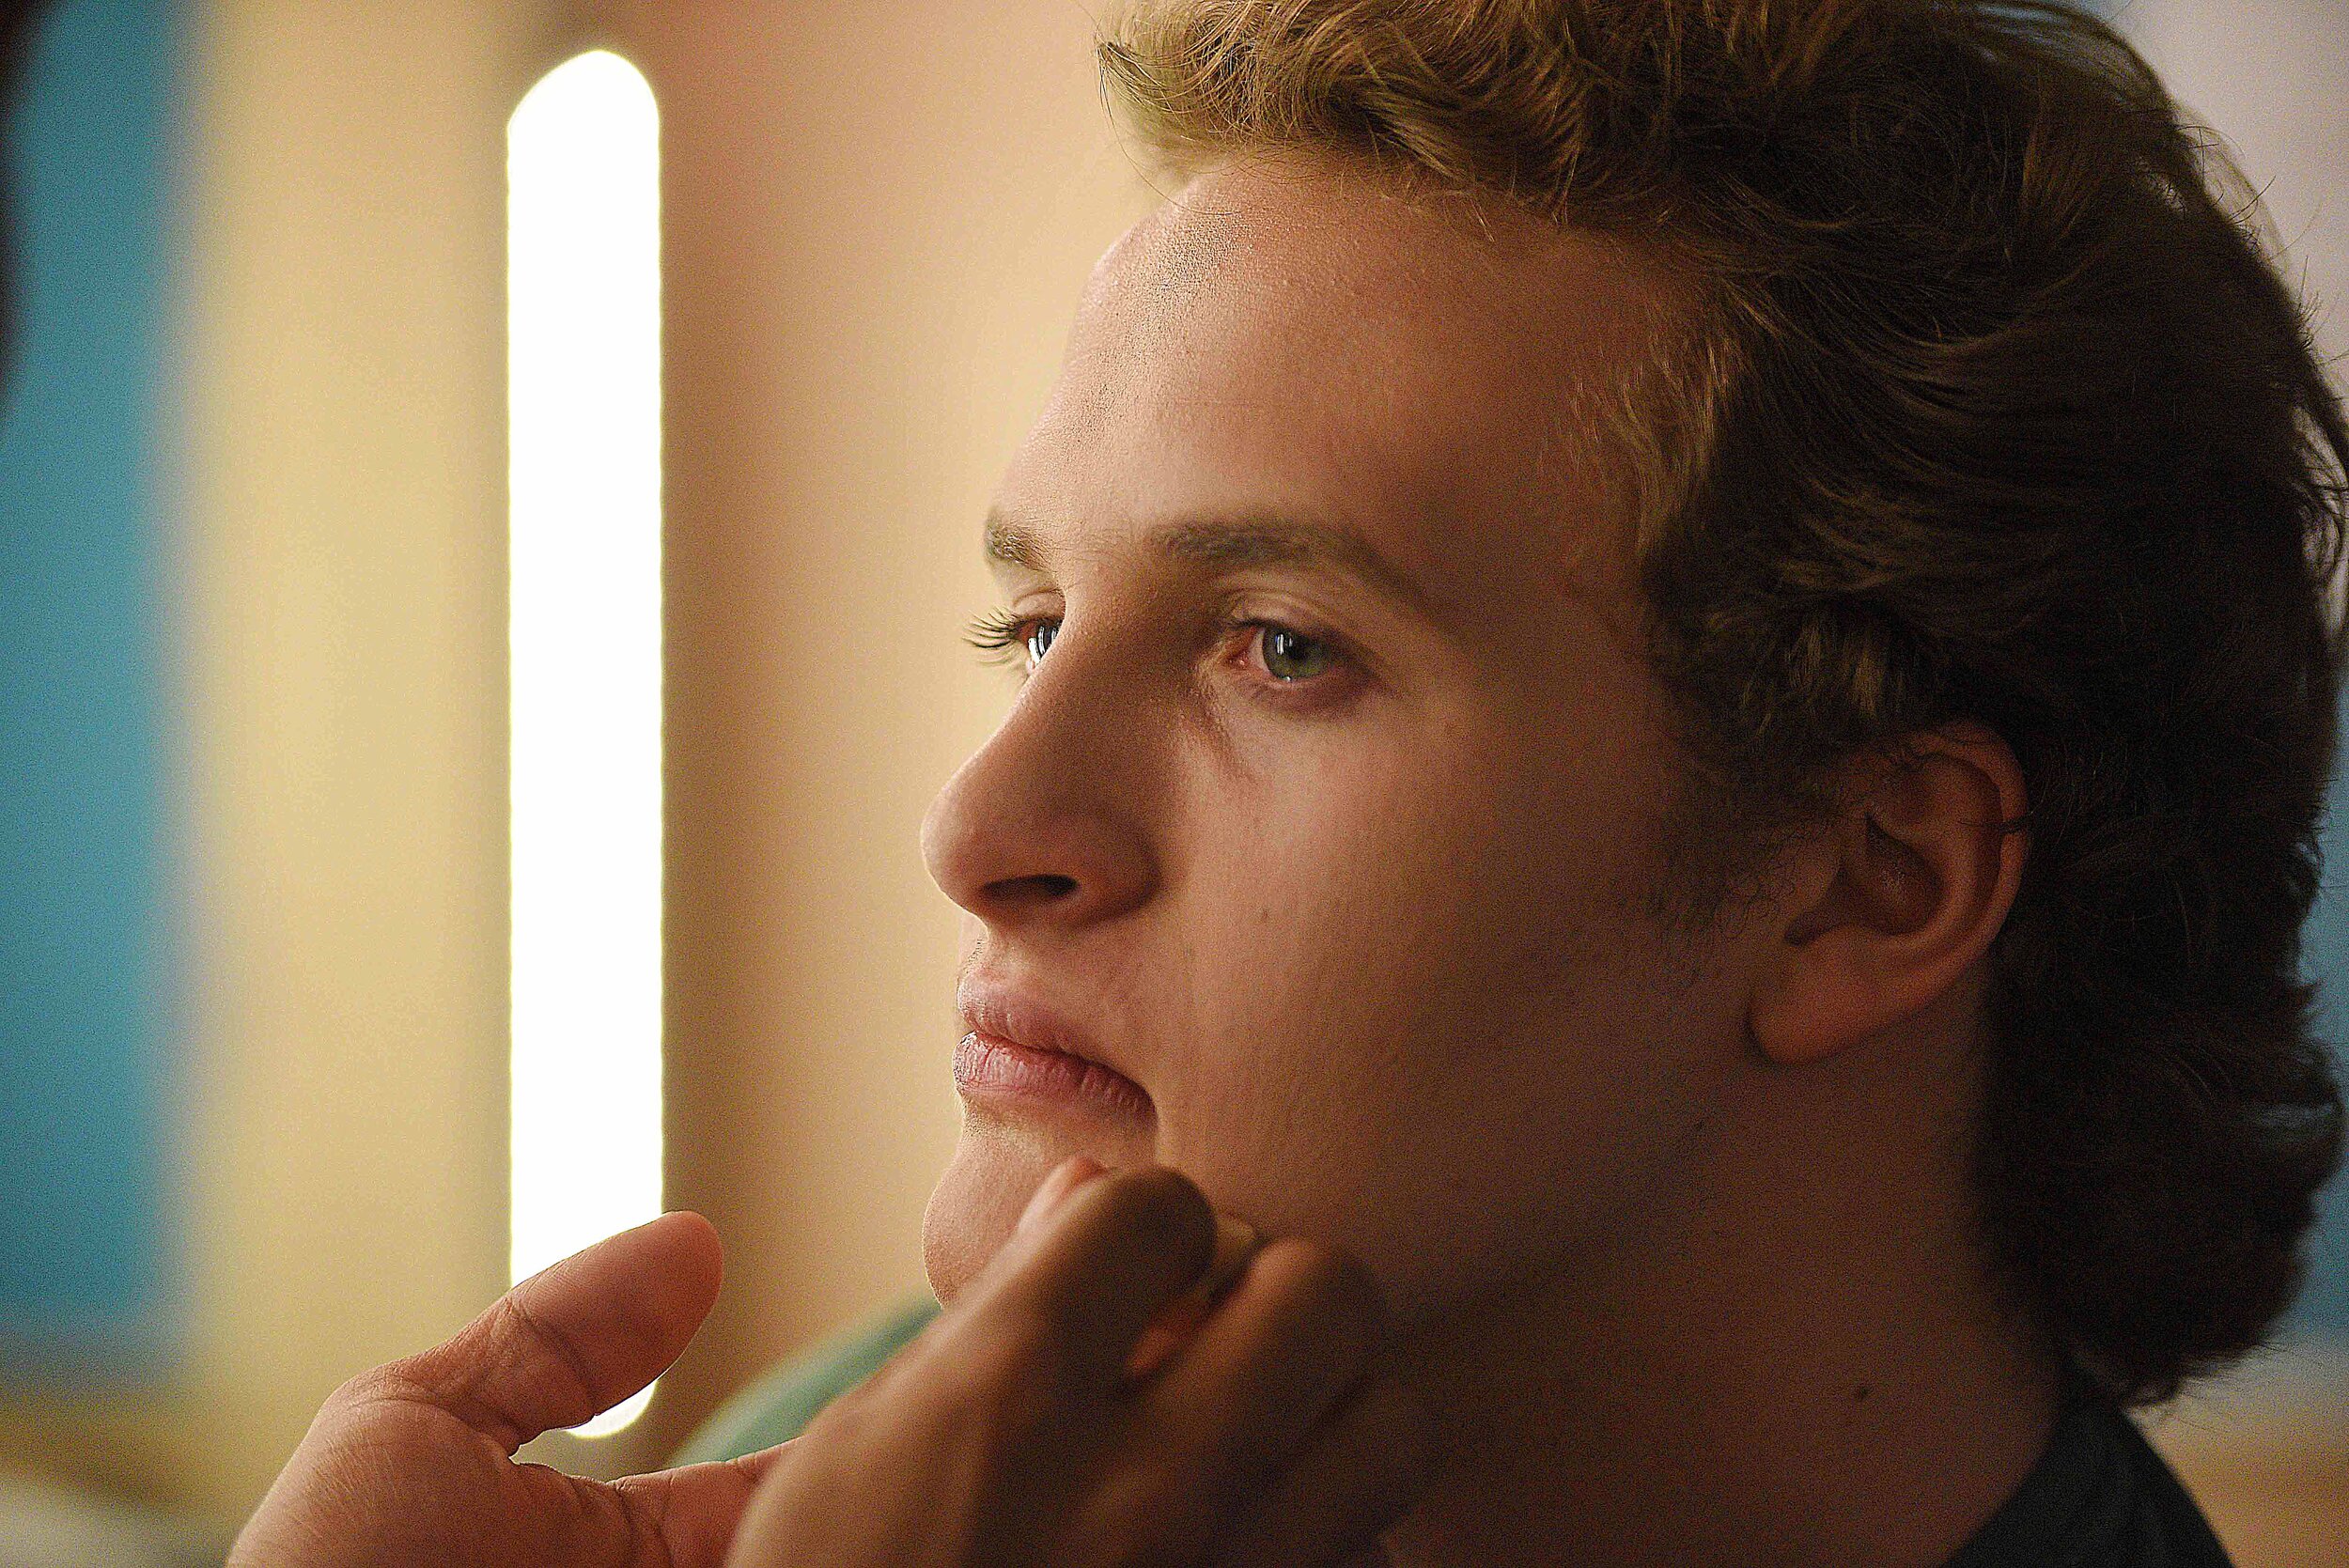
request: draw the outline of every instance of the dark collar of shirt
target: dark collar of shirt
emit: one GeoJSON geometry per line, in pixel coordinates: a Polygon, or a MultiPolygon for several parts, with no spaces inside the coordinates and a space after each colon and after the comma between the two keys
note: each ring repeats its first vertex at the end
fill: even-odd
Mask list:
{"type": "Polygon", "coordinates": [[[2129,1417],[2081,1382],[2073,1383],[2045,1452],[2014,1494],[1948,1563],[1945,1568],[2232,1568],[2230,1560],[2195,1502],[2129,1417]]]}

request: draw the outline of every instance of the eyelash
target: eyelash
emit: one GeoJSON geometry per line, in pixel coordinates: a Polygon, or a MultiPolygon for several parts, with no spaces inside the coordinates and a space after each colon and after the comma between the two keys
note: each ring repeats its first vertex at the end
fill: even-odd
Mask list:
{"type": "MultiPolygon", "coordinates": [[[[1003,667],[1016,667],[1024,655],[1024,648],[1035,625],[1055,617],[1033,615],[1022,616],[998,607],[976,617],[964,629],[964,640],[980,653],[983,662],[1003,667]]],[[[1284,624],[1260,618],[1233,616],[1223,622],[1226,634],[1247,629],[1288,632],[1329,650],[1335,660],[1346,662],[1349,656],[1334,639],[1312,636],[1284,624]]],[[[1325,677],[1317,676],[1308,680],[1272,682],[1282,688],[1303,688],[1320,684],[1325,677]]]]}
{"type": "Polygon", "coordinates": [[[969,623],[963,633],[963,640],[979,652],[984,662],[995,665],[1014,664],[1027,640],[1027,630],[1039,617],[1021,617],[1001,608],[986,612],[969,623]]]}

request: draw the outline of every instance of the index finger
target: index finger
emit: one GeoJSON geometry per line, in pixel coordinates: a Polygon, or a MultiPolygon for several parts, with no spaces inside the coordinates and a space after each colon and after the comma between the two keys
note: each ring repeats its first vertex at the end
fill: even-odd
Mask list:
{"type": "Polygon", "coordinates": [[[943,1354],[1004,1355],[1013,1366],[1052,1374],[1070,1394],[1105,1397],[1120,1389],[1127,1358],[1145,1326],[1204,1276],[1212,1259],[1217,1231],[1212,1208],[1195,1185],[1169,1166],[1144,1166],[1103,1174],[1079,1188],[1038,1225],[1014,1237],[974,1287],[976,1297],[939,1347],[943,1354]]]}

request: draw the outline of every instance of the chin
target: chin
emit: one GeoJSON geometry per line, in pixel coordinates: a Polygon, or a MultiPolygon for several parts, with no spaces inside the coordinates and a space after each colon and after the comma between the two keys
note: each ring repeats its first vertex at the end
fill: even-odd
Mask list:
{"type": "Polygon", "coordinates": [[[941,1303],[949,1305],[987,1265],[1011,1235],[1027,1201],[1056,1160],[975,1132],[966,1124],[962,1138],[931,1195],[925,1211],[922,1240],[924,1264],[930,1288],[941,1303]]]}

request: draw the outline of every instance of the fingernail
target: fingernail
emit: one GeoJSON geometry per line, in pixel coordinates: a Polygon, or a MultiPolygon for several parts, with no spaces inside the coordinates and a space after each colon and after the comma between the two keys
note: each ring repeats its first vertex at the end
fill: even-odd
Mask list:
{"type": "Polygon", "coordinates": [[[1025,1232],[1041,1223],[1078,1187],[1104,1172],[1105,1168],[1089,1157],[1079,1155],[1066,1158],[1053,1169],[1040,1184],[1024,1209],[1016,1228],[1016,1234],[1025,1232]]]}

